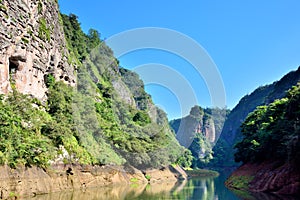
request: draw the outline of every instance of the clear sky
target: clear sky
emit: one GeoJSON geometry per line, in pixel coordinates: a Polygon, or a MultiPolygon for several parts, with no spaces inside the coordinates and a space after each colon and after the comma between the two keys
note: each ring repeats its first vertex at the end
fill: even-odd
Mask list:
{"type": "MultiPolygon", "coordinates": [[[[89,28],[97,29],[101,34],[101,39],[108,38],[125,30],[147,27],[158,27],[171,29],[183,33],[198,42],[207,52],[217,66],[223,80],[226,93],[226,104],[228,108],[233,108],[244,95],[249,93],[259,86],[267,84],[279,79],[288,72],[296,69],[300,64],[300,0],[254,0],[250,1],[230,0],[226,1],[216,0],[212,1],[194,0],[181,1],[177,0],[155,0],[143,1],[131,0],[123,1],[111,0],[107,1],[89,0],[59,0],[61,12],[66,14],[73,13],[77,15],[84,31],[87,32],[89,28]]],[[[196,75],[192,66],[185,60],[175,55],[163,51],[147,49],[130,53],[119,58],[123,67],[133,69],[140,65],[151,63],[158,63],[169,66],[180,73],[189,81],[197,96],[199,105],[206,107],[212,105],[206,85],[202,78],[196,75]]],[[[168,114],[169,119],[181,117],[178,100],[167,88],[152,84],[145,87],[152,96],[154,102],[164,109],[168,114]]]]}

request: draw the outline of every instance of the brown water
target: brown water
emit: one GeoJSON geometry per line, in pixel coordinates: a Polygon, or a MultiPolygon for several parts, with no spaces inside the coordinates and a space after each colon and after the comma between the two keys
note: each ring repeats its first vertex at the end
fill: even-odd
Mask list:
{"type": "MultiPolygon", "coordinates": [[[[216,178],[212,177],[191,179],[187,181],[179,183],[144,185],[130,184],[132,185],[122,185],[110,187],[93,188],[91,189],[62,192],[35,196],[37,197],[26,198],[26,200],[168,200],[174,199],[193,200],[235,200],[244,199],[238,197],[224,186],[225,176],[221,176],[216,178]]],[[[297,198],[285,197],[277,197],[272,195],[262,194],[257,194],[256,197],[253,196],[246,199],[261,200],[286,200],[295,199],[297,198]]]]}

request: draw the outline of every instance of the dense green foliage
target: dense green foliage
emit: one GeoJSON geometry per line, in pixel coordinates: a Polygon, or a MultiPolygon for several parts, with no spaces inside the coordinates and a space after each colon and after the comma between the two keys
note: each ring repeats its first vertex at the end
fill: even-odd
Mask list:
{"type": "MultiPolygon", "coordinates": [[[[49,84],[47,107],[47,113],[51,115],[52,119],[51,123],[45,125],[42,130],[42,134],[47,136],[53,140],[53,144],[57,147],[61,145],[67,150],[70,155],[68,162],[76,162],[88,164],[95,162],[95,161],[87,151],[82,146],[78,137],[78,130],[76,130],[73,105],[74,99],[78,94],[73,88],[61,82],[53,82],[49,84]]],[[[53,80],[50,74],[48,80],[53,80]]]]}
{"type": "Polygon", "coordinates": [[[0,99],[0,164],[7,164],[13,167],[19,165],[36,165],[44,167],[52,163],[58,162],[84,164],[122,164],[126,163],[141,168],[159,167],[177,163],[189,168],[191,161],[191,154],[179,144],[170,129],[165,113],[154,106],[150,97],[144,90],[144,85],[136,73],[120,68],[118,60],[114,58],[112,50],[99,38],[99,33],[92,29],[86,35],[81,29],[76,16],[72,14],[68,16],[62,14],[61,18],[69,51],[69,62],[78,66],[77,71],[77,87],[73,88],[61,82],[56,81],[53,75],[49,74],[45,79],[45,83],[48,89],[47,94],[47,102],[40,102],[28,96],[20,94],[16,91],[0,99]]]}
{"type": "Polygon", "coordinates": [[[217,143],[213,149],[214,153],[214,157],[211,163],[212,165],[217,167],[232,166],[236,166],[240,164],[234,161],[234,155],[236,151],[234,149],[234,144],[243,139],[243,136],[241,130],[241,125],[244,121],[249,113],[253,112],[257,106],[262,106],[267,105],[273,102],[277,99],[282,99],[285,95],[287,90],[300,81],[300,67],[295,71],[293,71],[284,76],[283,78],[269,85],[259,87],[255,91],[248,95],[244,96],[233,110],[231,111],[226,120],[220,137],[217,143]]]}
{"type": "Polygon", "coordinates": [[[6,97],[1,96],[0,105],[0,164],[7,164],[12,167],[14,167],[19,164],[24,164],[28,166],[33,165],[37,165],[42,166],[46,165],[49,159],[53,158],[53,150],[51,147],[49,138],[42,135],[41,130],[44,122],[48,122],[51,120],[50,116],[37,108],[32,107],[34,100],[27,97],[16,92],[15,92],[6,97]]]}
{"type": "MultiPolygon", "coordinates": [[[[155,119],[151,117],[148,109],[144,108],[142,110],[122,99],[120,95],[130,98],[136,99],[138,94],[132,94],[130,90],[126,90],[127,86],[123,82],[118,72],[117,63],[113,57],[111,51],[107,50],[105,44],[101,44],[99,48],[91,52],[91,60],[86,62],[82,68],[80,74],[84,74],[82,70],[86,70],[89,75],[80,81],[79,87],[86,88],[81,91],[87,93],[87,86],[82,86],[83,81],[90,80],[90,85],[97,85],[93,92],[88,92],[90,96],[95,96],[99,99],[95,103],[97,118],[101,132],[101,136],[109,143],[117,154],[122,157],[131,164],[137,167],[157,167],[175,162],[182,152],[183,148],[179,146],[174,136],[168,128],[166,118],[159,118],[166,115],[157,115],[159,119],[155,119]],[[157,121],[165,122],[165,124],[158,124],[157,121]],[[97,84],[93,83],[95,80],[97,84]]],[[[131,80],[131,81],[134,86],[134,80],[131,80]]],[[[159,113],[158,109],[156,112],[159,113]]]]}
{"type": "Polygon", "coordinates": [[[10,165],[11,167],[15,167],[20,164],[29,166],[34,165],[45,167],[49,164],[49,161],[53,159],[58,155],[62,153],[59,148],[61,144],[67,150],[69,155],[64,162],[71,162],[90,163],[92,162],[91,158],[86,150],[82,148],[76,139],[76,132],[73,127],[73,123],[68,102],[67,102],[71,94],[72,96],[71,88],[60,82],[53,84],[49,91],[48,106],[44,106],[37,100],[21,94],[16,91],[1,99],[0,104],[1,104],[0,111],[1,120],[0,129],[1,139],[0,146],[0,163],[10,165]],[[46,108],[49,112],[44,112],[46,108]]]}
{"type": "Polygon", "coordinates": [[[130,71],[119,67],[119,62],[113,55],[112,51],[105,43],[100,41],[98,32],[93,30],[89,31],[88,35],[84,34],[81,29],[76,16],[71,14],[70,16],[62,15],[66,37],[70,51],[75,54],[79,61],[83,61],[78,73],[78,79],[77,94],[73,98],[73,116],[76,122],[75,126],[78,132],[78,140],[83,147],[88,151],[96,162],[104,164],[111,163],[121,164],[125,162],[140,168],[155,167],[166,165],[184,160],[183,148],[178,143],[168,127],[166,114],[154,106],[149,95],[144,90],[144,85],[136,73],[130,71]],[[133,99],[130,103],[125,99],[133,99]],[[74,115],[74,107],[78,108],[77,109],[74,115]]]}
{"type": "Polygon", "coordinates": [[[152,122],[151,121],[151,120],[148,114],[146,113],[148,112],[138,111],[133,117],[133,121],[137,123],[139,125],[144,126],[152,122]]]}
{"type": "Polygon", "coordinates": [[[61,18],[63,25],[65,35],[69,49],[70,52],[73,56],[81,61],[83,61],[92,49],[99,45],[101,41],[100,40],[100,35],[97,30],[91,29],[89,30],[88,34],[85,34],[82,30],[78,21],[78,17],[77,16],[73,14],[67,15],[61,14],[61,18]]]}
{"type": "Polygon", "coordinates": [[[250,162],[259,162],[271,159],[282,161],[282,162],[300,160],[300,154],[299,156],[300,148],[299,138],[300,132],[300,84],[299,84],[288,91],[286,97],[275,101],[267,106],[259,106],[254,112],[250,113],[242,125],[242,131],[244,137],[242,141],[236,144],[237,151],[235,155],[235,160],[238,162],[242,161],[243,163],[250,162]]]}
{"type": "Polygon", "coordinates": [[[202,168],[206,166],[210,161],[212,158],[212,145],[203,134],[196,134],[189,148],[191,151],[194,158],[193,163],[193,167],[196,168],[202,168]]]}

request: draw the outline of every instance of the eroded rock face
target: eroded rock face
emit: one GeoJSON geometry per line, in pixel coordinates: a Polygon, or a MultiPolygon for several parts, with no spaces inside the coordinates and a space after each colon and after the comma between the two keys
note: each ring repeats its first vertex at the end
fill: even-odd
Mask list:
{"type": "Polygon", "coordinates": [[[203,134],[207,139],[210,143],[214,143],[215,141],[216,135],[215,126],[214,122],[212,118],[207,118],[209,119],[201,119],[196,126],[195,130],[194,132],[198,134],[203,134]]]}
{"type": "Polygon", "coordinates": [[[50,169],[44,170],[35,166],[31,168],[20,167],[16,169],[12,169],[7,166],[0,166],[0,199],[8,199],[12,193],[22,197],[61,191],[65,191],[77,189],[81,189],[114,185],[123,185],[130,184],[130,181],[133,177],[139,184],[145,184],[148,182],[142,173],[137,170],[131,173],[124,170],[124,168],[117,166],[96,166],[62,165],[53,165],[50,169]]]}
{"type": "Polygon", "coordinates": [[[61,80],[75,87],[74,67],[68,64],[67,59],[69,54],[66,46],[63,29],[59,21],[59,13],[57,3],[53,0],[46,1],[30,0],[2,0],[0,4],[0,15],[1,19],[0,28],[0,93],[7,93],[11,91],[13,86],[20,92],[26,94],[30,94],[41,100],[45,100],[47,88],[45,84],[45,78],[48,74],[52,74],[57,80],[61,80]]]}
{"type": "MultiPolygon", "coordinates": [[[[283,164],[277,161],[266,161],[261,163],[249,163],[245,164],[240,167],[235,171],[233,173],[226,182],[226,187],[232,188],[233,182],[231,181],[235,180],[235,177],[251,177],[250,181],[248,184],[248,190],[255,193],[260,192],[272,193],[276,194],[287,195],[300,195],[300,170],[296,163],[290,162],[292,163],[287,162],[283,164]]],[[[239,190],[242,188],[233,188],[239,190]]]]}
{"type": "Polygon", "coordinates": [[[117,79],[112,81],[112,84],[115,90],[121,99],[130,105],[134,107],[136,106],[136,104],[134,98],[133,98],[131,93],[130,92],[130,91],[126,85],[120,80],[122,79],[117,79]]]}
{"type": "MultiPolygon", "coordinates": [[[[150,184],[154,187],[157,182],[161,187],[161,184],[173,187],[178,180],[186,180],[187,176],[183,169],[177,166],[175,167],[168,167],[158,170],[148,170],[144,172],[136,169],[131,166],[106,166],[74,165],[66,165],[62,164],[60,165],[53,165],[45,170],[42,169],[35,166],[30,168],[23,167],[19,167],[15,169],[12,169],[7,166],[0,166],[0,199],[10,199],[10,194],[15,194],[21,197],[31,196],[62,191],[70,191],[78,189],[83,189],[99,187],[103,188],[106,186],[129,186],[132,184],[143,186],[150,184]],[[148,180],[146,179],[145,175],[148,175],[148,180]]],[[[156,190],[156,192],[160,192],[163,190],[156,190]]]]}
{"type": "Polygon", "coordinates": [[[214,122],[212,118],[210,118],[206,120],[204,124],[203,132],[205,137],[207,138],[210,143],[214,143],[216,138],[216,135],[215,126],[214,122]]]}
{"type": "Polygon", "coordinates": [[[297,166],[287,163],[279,167],[275,167],[271,164],[267,164],[266,166],[262,166],[255,175],[253,180],[249,185],[249,189],[254,192],[270,192],[278,194],[295,194],[299,195],[300,193],[300,174],[299,176],[300,171],[297,166]]]}
{"type": "Polygon", "coordinates": [[[178,179],[183,180],[187,179],[187,175],[185,171],[181,168],[177,166],[170,166],[160,169],[149,169],[144,172],[146,176],[150,177],[149,182],[150,183],[165,183],[169,182],[176,183],[178,179]]]}

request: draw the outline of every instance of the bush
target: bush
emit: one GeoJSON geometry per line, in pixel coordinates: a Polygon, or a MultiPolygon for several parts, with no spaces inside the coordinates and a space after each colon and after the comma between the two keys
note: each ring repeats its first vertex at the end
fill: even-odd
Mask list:
{"type": "Polygon", "coordinates": [[[137,123],[138,125],[143,126],[147,125],[147,124],[151,123],[151,120],[148,114],[144,111],[139,111],[134,115],[133,120],[133,121],[137,123]]]}

